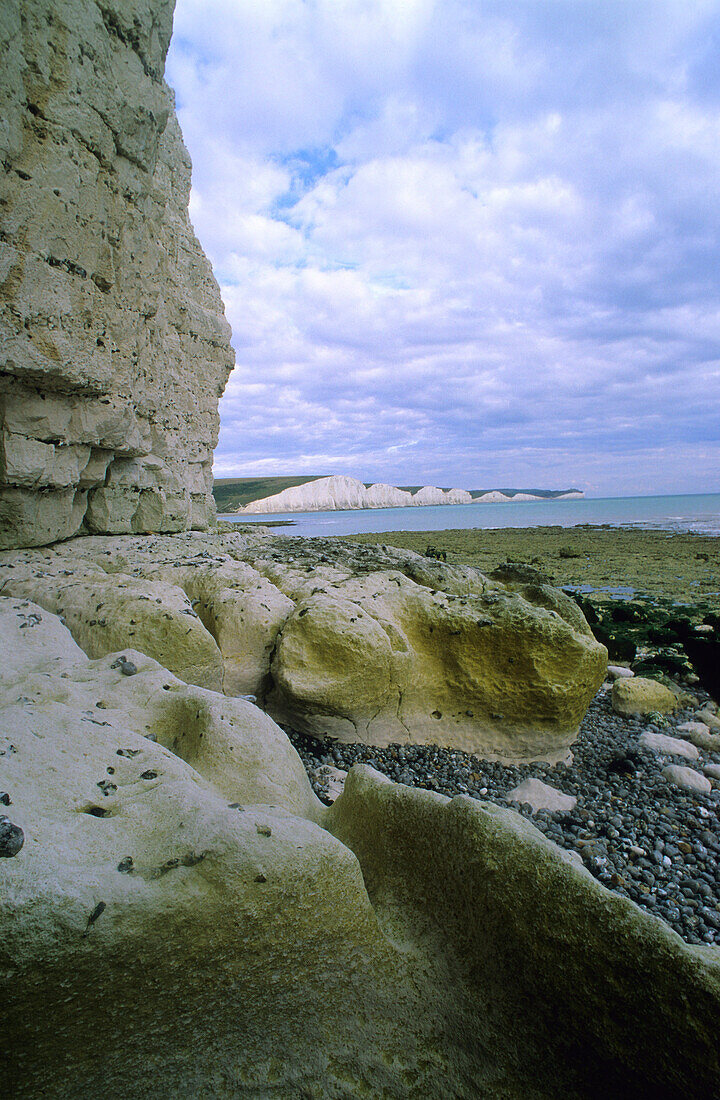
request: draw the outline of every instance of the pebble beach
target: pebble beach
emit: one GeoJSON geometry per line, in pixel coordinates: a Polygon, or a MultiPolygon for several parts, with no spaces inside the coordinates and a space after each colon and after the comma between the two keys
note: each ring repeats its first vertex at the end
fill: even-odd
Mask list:
{"type": "MultiPolygon", "coordinates": [[[[368,764],[397,782],[436,791],[447,796],[465,795],[512,806],[555,843],[572,853],[599,882],[667,922],[688,943],[720,944],[720,756],[712,737],[720,732],[717,705],[690,672],[667,682],[675,688],[679,703],[671,714],[621,715],[612,707],[612,677],[600,688],[583,721],[567,763],[510,765],[485,761],[467,753],[433,746],[391,745],[385,748],[312,739],[288,729],[319,796],[327,799],[329,777],[358,763],[368,764]],[[576,802],[570,809],[538,809],[512,793],[528,779],[536,779],[576,802]],[[676,781],[682,774],[682,768],[704,777],[704,790],[688,790],[676,781]],[[693,731],[707,731],[692,743],[693,731]]],[[[651,605],[660,602],[694,618],[720,611],[720,538],[642,530],[536,528],[517,530],[388,533],[378,536],[354,536],[352,541],[379,542],[425,552],[430,545],[450,562],[472,564],[489,573],[509,560],[534,564],[552,575],[553,583],[582,591],[599,605],[630,599],[651,605]]]]}

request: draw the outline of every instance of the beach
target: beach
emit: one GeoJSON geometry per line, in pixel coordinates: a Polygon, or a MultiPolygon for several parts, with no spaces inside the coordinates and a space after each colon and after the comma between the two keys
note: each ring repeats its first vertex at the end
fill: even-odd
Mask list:
{"type": "Polygon", "coordinates": [[[683,603],[720,608],[720,538],[707,535],[603,526],[572,527],[544,526],[531,528],[457,529],[437,531],[395,531],[347,536],[348,540],[361,543],[383,543],[424,554],[429,547],[446,554],[448,563],[472,565],[487,574],[507,562],[527,563],[549,576],[553,584],[590,587],[595,598],[604,599],[616,594],[661,597],[683,603]]]}
{"type": "Polygon", "coordinates": [[[701,535],[612,528],[545,528],[353,534],[349,541],[384,544],[435,555],[444,553],[449,564],[473,565],[489,575],[508,562],[523,563],[553,579],[551,583],[584,593],[579,600],[597,638],[607,643],[612,659],[672,688],[677,704],[669,713],[619,714],[614,705],[613,671],[592,702],[565,763],[510,765],[478,759],[476,755],[432,746],[394,745],[383,748],[316,740],[288,731],[321,798],[327,789],[327,769],[346,770],[356,763],[368,763],[395,781],[452,796],[467,795],[484,802],[510,803],[529,821],[578,861],[602,884],[667,922],[688,944],[720,943],[720,727],[717,704],[702,686],[672,626],[679,617],[694,623],[713,622],[716,636],[720,596],[720,539],[701,535]],[[516,789],[529,781],[543,783],[576,803],[564,811],[537,809],[516,789]]]}

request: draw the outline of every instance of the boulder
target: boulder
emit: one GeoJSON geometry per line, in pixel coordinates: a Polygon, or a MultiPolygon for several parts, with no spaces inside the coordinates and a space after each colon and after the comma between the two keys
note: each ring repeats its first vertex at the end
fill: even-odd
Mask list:
{"type": "Polygon", "coordinates": [[[636,676],[632,678],[619,678],[613,683],[611,699],[613,708],[619,715],[648,714],[654,712],[665,714],[672,712],[677,707],[677,698],[669,688],[655,680],[636,676]]]}
{"type": "Polygon", "coordinates": [[[391,743],[433,743],[465,749],[488,758],[557,760],[565,756],[590,701],[605,676],[606,650],[596,642],[574,602],[548,586],[523,586],[514,592],[477,574],[462,596],[455,591],[457,579],[451,568],[433,562],[433,589],[427,585],[423,565],[407,557],[408,570],[421,582],[396,569],[382,569],[391,562],[380,552],[356,562],[356,571],[327,585],[315,582],[310,593],[297,592],[297,604],[280,631],[271,664],[273,687],[266,700],[272,716],[310,734],[380,745],[391,743]],[[449,591],[443,590],[443,572],[446,568],[449,591]]]}
{"type": "Polygon", "coordinates": [[[0,771],[10,799],[15,842],[0,861],[4,901],[0,917],[0,991],[3,1001],[3,1088],[16,1100],[67,1100],[92,1092],[114,1100],[186,1096],[326,1096],[489,1095],[598,1100],[609,1095],[662,1096],[668,1100],[711,1100],[720,1068],[713,1034],[720,1005],[720,964],[714,949],[690,948],[662,923],[606,889],[511,810],[395,785],[368,768],[354,768],[333,807],[325,810],[313,795],[301,762],[280,729],[253,705],[183,683],[138,650],[124,651],[135,672],[124,675],[114,654],[90,661],[57,617],[23,599],[0,598],[0,640],[5,656],[0,691],[0,771]]]}
{"type": "Polygon", "coordinates": [[[132,645],[189,682],[234,694],[255,694],[274,718],[310,734],[383,745],[393,742],[442,744],[508,760],[564,758],[605,671],[605,649],[594,639],[577,605],[557,590],[541,584],[491,582],[475,569],[446,565],[407,551],[355,546],[338,540],[302,540],[253,534],[202,535],[195,533],[145,539],[132,536],[82,538],[47,549],[0,554],[0,592],[31,599],[64,618],[75,639],[92,658],[132,645]]]}
{"type": "MultiPolygon", "coordinates": [[[[661,922],[605,889],[567,853],[561,852],[512,810],[462,796],[449,800],[440,795],[397,785],[367,767],[355,766],[348,774],[344,792],[327,813],[327,827],[357,854],[379,922],[392,942],[407,952],[414,943],[423,964],[433,967],[437,961],[463,992],[454,998],[448,1015],[466,1029],[467,1042],[477,1051],[506,1050],[508,1041],[515,1046],[515,1063],[524,1079],[486,1087],[476,1074],[459,1096],[558,1097],[591,1100],[610,1097],[683,1097],[694,1092],[713,1097],[718,1062],[714,1022],[720,991],[720,953],[713,949],[689,948],[661,922]],[[519,1003],[513,973],[518,974],[527,1001],[519,1003]],[[507,1035],[494,1028],[502,1019],[510,1026],[507,1035]],[[687,975],[680,956],[693,961],[687,975]],[[558,996],[566,1008],[557,1014],[558,996]]],[[[453,1095],[452,1082],[447,1078],[437,1095],[453,1095]]]]}
{"type": "Polygon", "coordinates": [[[26,552],[24,561],[17,561],[11,570],[0,560],[0,591],[33,600],[45,610],[61,616],[75,640],[89,657],[96,658],[126,647],[139,650],[161,662],[184,681],[222,690],[224,673],[223,659],[216,642],[195,612],[187,595],[180,587],[165,582],[142,579],[120,572],[108,574],[101,567],[71,549],[58,552],[26,552]]]}

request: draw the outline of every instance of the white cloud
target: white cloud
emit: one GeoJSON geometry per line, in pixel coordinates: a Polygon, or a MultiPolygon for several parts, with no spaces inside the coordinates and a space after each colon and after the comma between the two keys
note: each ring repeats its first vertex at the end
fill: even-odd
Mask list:
{"type": "Polygon", "coordinates": [[[194,161],[192,220],[221,282],[239,360],[221,405],[222,432],[216,459],[217,472],[348,472],[367,480],[461,484],[591,485],[602,492],[715,488],[720,467],[717,272],[720,266],[720,214],[715,201],[720,155],[720,86],[706,57],[706,43],[720,36],[720,6],[715,0],[546,4],[531,0],[316,0],[178,0],[168,74],[177,91],[181,122],[194,161]]]}

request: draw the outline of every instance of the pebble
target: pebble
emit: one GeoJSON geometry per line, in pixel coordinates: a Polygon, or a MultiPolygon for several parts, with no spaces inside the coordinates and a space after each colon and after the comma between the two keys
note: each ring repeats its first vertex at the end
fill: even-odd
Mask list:
{"type": "Polygon", "coordinates": [[[632,678],[635,674],[631,669],[624,666],[608,665],[607,670],[608,678],[612,680],[623,678],[632,678]]]}
{"type": "MultiPolygon", "coordinates": [[[[668,782],[662,771],[668,759],[640,744],[643,733],[658,734],[657,720],[639,715],[624,717],[612,711],[608,692],[600,691],[588,710],[574,745],[571,763],[507,765],[486,761],[464,752],[431,745],[391,745],[383,747],[322,741],[288,730],[318,793],[323,795],[312,773],[324,764],[345,771],[357,763],[368,764],[391,779],[451,796],[463,794],[501,804],[527,779],[534,778],[578,801],[568,811],[533,810],[526,795],[512,807],[595,876],[603,885],[666,921],[687,943],[720,943],[720,791],[688,790],[668,782]]],[[[679,709],[664,727],[666,734],[680,733],[679,725],[695,718],[707,698],[698,690],[699,700],[679,709]]],[[[699,771],[707,767],[720,767],[720,755],[700,748],[697,769],[684,768],[710,783],[699,771]]]]}
{"type": "Polygon", "coordinates": [[[129,676],[137,674],[138,670],[136,665],[130,660],[122,656],[116,659],[110,666],[111,669],[119,669],[122,675],[129,676]]]}
{"type": "Polygon", "coordinates": [[[698,760],[700,753],[696,747],[685,740],[663,734],[646,731],[642,734],[639,740],[640,747],[645,748],[657,753],[682,757],[689,760],[698,760]]]}
{"type": "MultiPolygon", "coordinates": [[[[343,790],[347,772],[327,764],[324,764],[313,770],[310,776],[316,791],[323,802],[330,805],[339,797],[343,790]]],[[[414,776],[410,776],[410,785],[414,784],[414,776]]]]}
{"type": "Polygon", "coordinates": [[[24,833],[21,827],[13,823],[3,814],[0,818],[0,857],[10,858],[16,856],[22,848],[24,844],[24,833]]]}
{"type": "Polygon", "coordinates": [[[533,813],[542,810],[548,810],[552,812],[564,812],[574,809],[578,799],[571,795],[566,795],[557,789],[535,778],[528,778],[506,795],[506,801],[529,804],[533,813]]]}
{"type": "Polygon", "coordinates": [[[662,774],[668,781],[689,792],[711,793],[712,785],[709,779],[694,769],[677,765],[667,765],[662,770],[662,774]]]}

